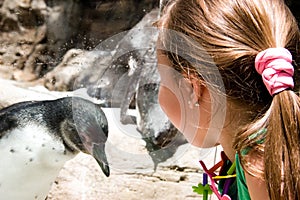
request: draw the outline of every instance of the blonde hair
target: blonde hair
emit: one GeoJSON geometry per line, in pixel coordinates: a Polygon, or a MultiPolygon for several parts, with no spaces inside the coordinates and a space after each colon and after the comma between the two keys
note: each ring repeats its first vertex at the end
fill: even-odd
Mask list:
{"type": "MultiPolygon", "coordinates": [[[[300,199],[300,102],[299,98],[300,72],[298,65],[299,61],[299,43],[300,37],[297,22],[282,0],[177,0],[170,3],[158,24],[165,29],[170,29],[187,35],[199,44],[211,57],[223,79],[227,100],[242,108],[248,120],[247,125],[243,125],[234,138],[234,147],[240,155],[243,169],[255,176],[260,176],[266,180],[269,195],[271,199],[300,199]],[[281,92],[273,97],[269,94],[260,75],[255,71],[254,63],[256,55],[263,50],[275,47],[283,47],[289,50],[293,56],[294,74],[294,89],[281,92]],[[262,170],[256,169],[251,163],[252,154],[264,161],[264,166],[262,170]],[[248,137],[265,128],[267,132],[255,138],[248,137]],[[248,155],[241,155],[241,152],[246,149],[250,149],[248,155]],[[263,140],[263,143],[258,143],[257,140],[263,140]]],[[[191,67],[175,53],[168,53],[170,60],[176,65],[180,65],[183,71],[191,67]]],[[[161,38],[164,45],[175,46],[172,38],[162,34],[161,38]]],[[[208,62],[199,57],[202,63],[208,62]]],[[[197,54],[191,57],[197,58],[197,54]]]]}

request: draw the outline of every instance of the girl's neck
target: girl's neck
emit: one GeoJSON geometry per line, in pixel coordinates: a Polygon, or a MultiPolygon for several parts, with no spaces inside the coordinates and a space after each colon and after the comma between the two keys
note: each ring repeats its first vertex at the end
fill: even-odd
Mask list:
{"type": "Polygon", "coordinates": [[[246,116],[240,113],[246,113],[240,111],[242,110],[238,108],[232,104],[229,103],[227,109],[227,114],[224,127],[221,134],[219,142],[228,158],[233,162],[235,159],[236,150],[233,147],[233,143],[235,136],[236,132],[235,131],[240,129],[244,124],[247,120],[247,116],[246,116]]]}
{"type": "Polygon", "coordinates": [[[235,153],[236,153],[232,146],[233,142],[233,136],[230,136],[230,134],[224,133],[222,133],[220,139],[220,145],[222,146],[223,150],[228,158],[229,158],[232,163],[235,159],[235,153]]]}

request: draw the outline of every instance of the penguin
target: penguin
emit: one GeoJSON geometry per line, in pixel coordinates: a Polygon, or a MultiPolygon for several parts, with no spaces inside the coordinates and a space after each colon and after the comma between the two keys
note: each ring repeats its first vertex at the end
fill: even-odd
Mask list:
{"type": "Polygon", "coordinates": [[[65,97],[54,100],[38,101],[30,101],[14,104],[0,110],[0,199],[27,200],[45,200],[53,182],[54,182],[65,162],[73,158],[80,152],[89,154],[94,157],[106,176],[110,176],[110,171],[105,152],[105,145],[108,135],[108,123],[105,115],[101,108],[92,102],[82,98],[76,97],[65,97]]]}

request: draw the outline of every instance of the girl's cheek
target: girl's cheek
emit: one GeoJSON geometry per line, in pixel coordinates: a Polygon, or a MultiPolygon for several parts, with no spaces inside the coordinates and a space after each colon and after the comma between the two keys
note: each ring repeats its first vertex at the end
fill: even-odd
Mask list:
{"type": "Polygon", "coordinates": [[[202,117],[201,108],[203,108],[206,112],[205,105],[195,106],[194,98],[195,96],[194,91],[190,82],[185,79],[181,74],[174,70],[166,60],[162,59],[164,57],[159,57],[159,61],[158,70],[161,79],[158,97],[159,103],[162,109],[174,126],[183,133],[188,142],[198,147],[205,146],[203,143],[207,130],[207,123],[200,123],[202,122],[206,122],[205,118],[207,117],[203,111],[204,115],[202,117]]]}
{"type": "Polygon", "coordinates": [[[164,81],[164,84],[161,84],[159,90],[158,98],[160,106],[174,126],[183,133],[188,142],[195,146],[200,147],[210,147],[216,144],[212,142],[208,142],[210,138],[204,139],[209,135],[207,135],[210,123],[211,116],[210,105],[211,107],[209,95],[205,93],[204,98],[208,100],[203,100],[201,105],[196,106],[192,104],[193,100],[192,90],[188,84],[179,84],[180,86],[175,87],[175,84],[166,84],[164,81]]]}
{"type": "Polygon", "coordinates": [[[180,129],[181,117],[180,103],[179,102],[176,96],[171,90],[164,86],[160,86],[159,91],[158,97],[159,103],[162,109],[169,119],[177,129],[180,129]]]}
{"type": "Polygon", "coordinates": [[[199,138],[200,135],[197,136],[199,124],[199,113],[197,109],[191,108],[188,105],[188,99],[185,99],[188,95],[179,90],[172,92],[173,90],[169,88],[164,86],[160,86],[159,94],[158,99],[159,97],[159,102],[162,109],[176,128],[182,132],[185,137],[188,141],[190,143],[196,146],[200,146],[198,143],[203,141],[203,139],[199,138]]]}

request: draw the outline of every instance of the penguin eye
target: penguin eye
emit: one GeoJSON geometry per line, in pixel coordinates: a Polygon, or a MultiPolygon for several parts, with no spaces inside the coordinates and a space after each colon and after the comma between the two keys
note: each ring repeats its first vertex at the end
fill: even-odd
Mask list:
{"type": "Polygon", "coordinates": [[[77,132],[75,127],[73,126],[67,126],[66,130],[70,133],[74,133],[75,132],[76,133],[77,132]]]}

